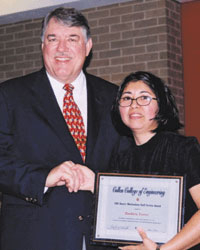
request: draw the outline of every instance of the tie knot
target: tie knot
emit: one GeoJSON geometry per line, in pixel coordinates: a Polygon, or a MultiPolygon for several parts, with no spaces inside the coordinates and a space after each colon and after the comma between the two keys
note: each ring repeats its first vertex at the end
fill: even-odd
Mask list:
{"type": "Polygon", "coordinates": [[[72,92],[74,88],[74,86],[72,84],[68,83],[64,85],[63,89],[67,91],[72,92]]]}

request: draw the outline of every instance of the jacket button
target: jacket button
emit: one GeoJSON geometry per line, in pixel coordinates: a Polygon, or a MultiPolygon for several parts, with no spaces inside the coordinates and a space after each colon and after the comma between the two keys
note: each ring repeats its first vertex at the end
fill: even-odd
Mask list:
{"type": "Polygon", "coordinates": [[[29,201],[30,203],[31,199],[30,197],[26,197],[25,199],[28,203],[29,201]]]}
{"type": "Polygon", "coordinates": [[[78,216],[79,221],[83,221],[84,217],[82,216],[78,216]]]}

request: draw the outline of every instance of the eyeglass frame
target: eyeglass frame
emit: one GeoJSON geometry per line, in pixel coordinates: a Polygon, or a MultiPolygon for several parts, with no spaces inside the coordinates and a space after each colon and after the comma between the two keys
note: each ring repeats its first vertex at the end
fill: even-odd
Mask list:
{"type": "Polygon", "coordinates": [[[131,102],[130,105],[126,106],[121,106],[120,104],[120,100],[124,98],[122,97],[120,98],[118,102],[119,106],[122,107],[128,107],[132,105],[134,100],[136,101],[137,105],[142,106],[146,106],[150,105],[151,101],[154,100],[158,100],[158,99],[154,97],[148,96],[142,95],[144,96],[140,96],[136,98],[127,97],[130,98],[131,102]],[[149,103],[144,105],[142,105],[138,103],[138,99],[142,97],[148,97],[149,99],[149,103]]]}

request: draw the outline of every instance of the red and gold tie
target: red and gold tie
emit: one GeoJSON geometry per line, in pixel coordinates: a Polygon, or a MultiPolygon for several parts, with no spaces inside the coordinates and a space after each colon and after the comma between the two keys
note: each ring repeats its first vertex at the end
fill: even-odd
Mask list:
{"type": "Polygon", "coordinates": [[[77,105],[74,100],[72,90],[73,92],[74,87],[70,84],[65,84],[65,86],[63,87],[66,91],[64,98],[63,105],[63,114],[69,129],[74,140],[79,150],[82,157],[83,161],[85,161],[86,151],[86,139],[87,139],[85,131],[83,119],[80,111],[77,105]]]}

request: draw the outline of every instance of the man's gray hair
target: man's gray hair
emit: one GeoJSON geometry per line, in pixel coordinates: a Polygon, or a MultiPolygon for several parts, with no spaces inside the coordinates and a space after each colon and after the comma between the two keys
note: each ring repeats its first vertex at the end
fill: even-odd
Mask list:
{"type": "Polygon", "coordinates": [[[84,15],[77,10],[73,8],[68,8],[60,7],[47,14],[43,21],[42,26],[42,32],[41,37],[42,43],[44,40],[44,36],[45,32],[50,20],[53,18],[65,25],[69,27],[74,27],[72,26],[81,27],[85,36],[86,40],[86,41],[91,37],[90,28],[88,24],[88,22],[84,15]]]}

